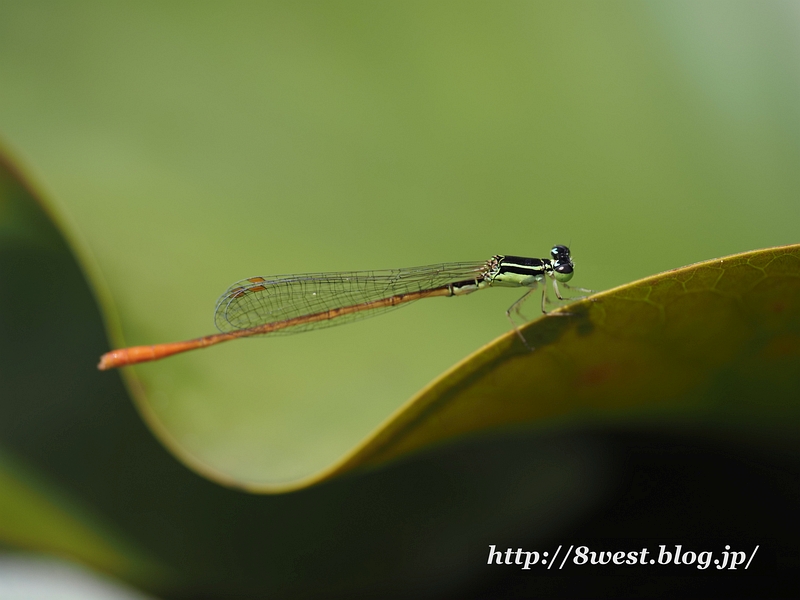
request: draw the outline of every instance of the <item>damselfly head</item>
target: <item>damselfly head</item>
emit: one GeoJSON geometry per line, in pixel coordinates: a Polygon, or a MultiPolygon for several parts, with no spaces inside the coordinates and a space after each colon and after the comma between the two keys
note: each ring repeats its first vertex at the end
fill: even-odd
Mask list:
{"type": "Polygon", "coordinates": [[[551,250],[552,263],[553,269],[553,274],[556,280],[560,282],[567,282],[574,276],[574,265],[572,261],[569,248],[562,245],[555,245],[551,250]]]}

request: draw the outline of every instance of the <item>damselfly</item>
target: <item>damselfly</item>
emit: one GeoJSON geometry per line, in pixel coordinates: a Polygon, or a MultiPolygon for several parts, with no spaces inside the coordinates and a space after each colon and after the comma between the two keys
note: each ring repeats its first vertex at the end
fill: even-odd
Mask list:
{"type": "MultiPolygon", "coordinates": [[[[522,316],[519,310],[522,303],[546,278],[550,278],[556,297],[565,300],[558,287],[573,278],[574,266],[568,247],[556,244],[551,250],[549,259],[497,255],[484,262],[450,263],[394,270],[342,272],[248,278],[231,286],[218,300],[215,311],[215,325],[222,332],[187,341],[114,350],[103,355],[97,368],[102,370],[149,361],[243,337],[300,333],[355,321],[382,313],[418,299],[439,296],[460,296],[491,287],[523,287],[529,290],[507,310],[506,314],[523,342],[527,343],[512,318],[512,311],[522,316]]],[[[547,286],[542,291],[541,309],[546,314],[547,286]]],[[[581,288],[573,288],[583,292],[591,291],[581,288]]]]}

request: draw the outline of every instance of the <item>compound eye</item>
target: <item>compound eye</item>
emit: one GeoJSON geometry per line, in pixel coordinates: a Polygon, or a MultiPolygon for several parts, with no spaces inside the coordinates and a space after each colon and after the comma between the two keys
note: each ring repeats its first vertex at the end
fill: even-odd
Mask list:
{"type": "Polygon", "coordinates": [[[557,273],[564,274],[569,274],[573,272],[573,265],[568,263],[563,264],[559,264],[554,267],[554,269],[557,273]]]}

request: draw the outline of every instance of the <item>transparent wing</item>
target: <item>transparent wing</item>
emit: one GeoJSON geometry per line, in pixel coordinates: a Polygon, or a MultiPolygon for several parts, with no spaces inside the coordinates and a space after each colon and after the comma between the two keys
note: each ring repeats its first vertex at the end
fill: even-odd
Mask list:
{"type": "MultiPolygon", "coordinates": [[[[215,324],[221,332],[230,332],[293,319],[301,316],[321,313],[338,308],[357,305],[405,293],[436,289],[451,283],[481,278],[486,271],[486,262],[452,263],[394,270],[323,273],[248,278],[232,285],[218,300],[215,310],[215,324]]],[[[384,313],[397,306],[383,306],[350,313],[335,318],[289,326],[272,334],[290,334],[347,323],[384,313]]]]}

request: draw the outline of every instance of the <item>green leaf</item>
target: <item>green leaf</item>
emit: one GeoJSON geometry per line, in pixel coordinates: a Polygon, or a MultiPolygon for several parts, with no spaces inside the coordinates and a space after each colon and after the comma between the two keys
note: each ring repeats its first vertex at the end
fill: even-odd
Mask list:
{"type": "MultiPolygon", "coordinates": [[[[55,213],[101,299],[113,347],[176,341],[213,333],[213,301],[238,278],[278,273],[383,268],[486,258],[495,253],[543,256],[552,243],[573,243],[577,285],[601,290],[689,261],[796,241],[800,153],[791,124],[797,122],[797,40],[786,5],[767,12],[746,4],[716,7],[662,3],[603,5],[502,4],[377,5],[366,21],[362,5],[256,5],[237,11],[177,10],[165,5],[63,4],[43,18],[35,3],[10,4],[0,22],[1,129],[50,189],[55,213]]],[[[351,451],[418,390],[469,353],[508,330],[503,312],[516,298],[510,289],[465,298],[419,303],[376,320],[293,338],[241,341],[139,368],[125,377],[139,410],[159,439],[195,469],[232,485],[289,486],[322,471],[351,451]]],[[[117,380],[105,372],[96,381],[117,380]]]]}
{"type": "Polygon", "coordinates": [[[535,350],[530,352],[512,331],[453,368],[415,397],[347,457],[329,469],[305,479],[280,486],[239,483],[251,491],[270,492],[294,489],[365,467],[374,467],[455,438],[510,426],[550,427],[577,421],[597,422],[646,421],[673,426],[733,429],[745,436],[790,441],[796,437],[800,407],[794,394],[800,385],[800,244],[740,254],[681,268],[607,291],[562,308],[521,330],[535,350]]]}

